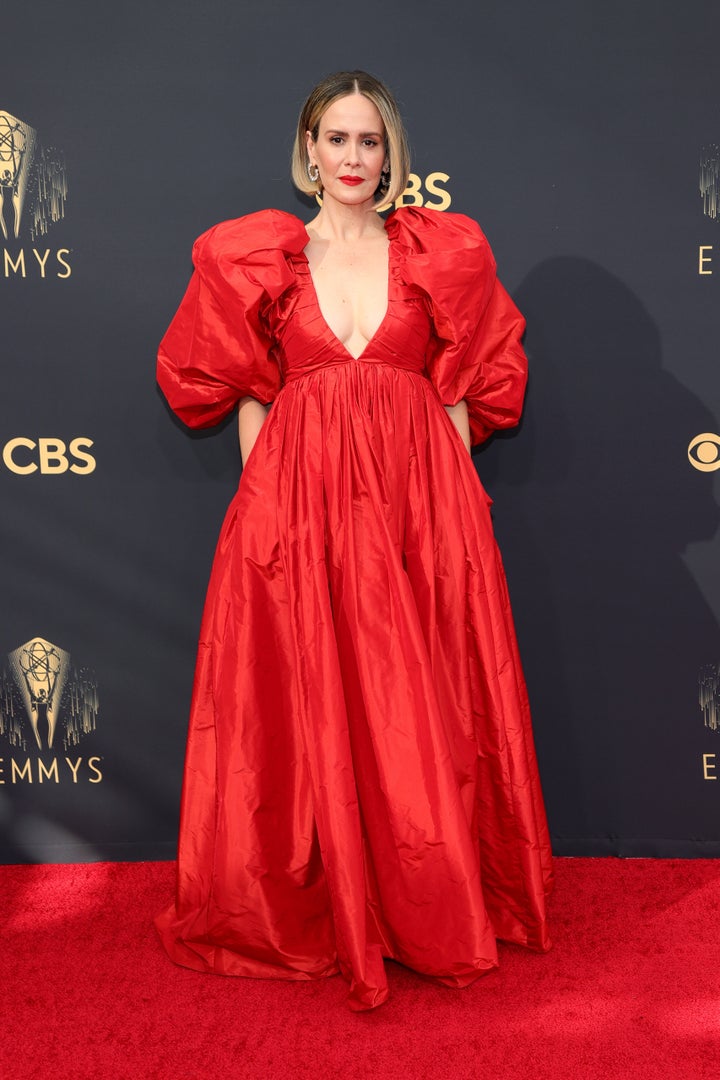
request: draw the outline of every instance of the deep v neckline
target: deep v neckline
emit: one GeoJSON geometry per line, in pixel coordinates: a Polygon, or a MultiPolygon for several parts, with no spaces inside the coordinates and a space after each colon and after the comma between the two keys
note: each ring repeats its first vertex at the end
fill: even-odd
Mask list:
{"type": "MultiPolygon", "coordinates": [[[[357,356],[351,352],[345,344],[332,329],[323,313],[307,255],[304,248],[300,253],[305,264],[310,292],[317,312],[326,330],[335,343],[339,345],[346,355],[354,361],[360,361],[365,355],[381,333],[390,314],[391,300],[393,247],[392,239],[385,230],[388,237],[387,262],[386,308],[382,319],[362,350],[357,356]]],[[[308,234],[308,244],[310,239],[308,234]]]]}

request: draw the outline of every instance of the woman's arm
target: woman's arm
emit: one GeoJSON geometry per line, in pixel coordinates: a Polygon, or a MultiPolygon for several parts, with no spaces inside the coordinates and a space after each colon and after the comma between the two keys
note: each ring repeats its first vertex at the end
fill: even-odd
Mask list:
{"type": "Polygon", "coordinates": [[[263,405],[252,397],[244,397],[239,401],[238,414],[238,430],[241,458],[243,465],[246,463],[253,448],[262,426],[265,421],[270,406],[263,405]]]}
{"type": "Polygon", "coordinates": [[[471,448],[470,432],[467,402],[463,399],[454,406],[444,406],[451,420],[460,434],[469,452],[471,448]]]}

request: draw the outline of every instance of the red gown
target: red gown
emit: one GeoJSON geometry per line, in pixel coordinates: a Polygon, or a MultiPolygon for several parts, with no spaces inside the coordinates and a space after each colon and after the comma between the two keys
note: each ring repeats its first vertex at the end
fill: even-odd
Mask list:
{"type": "Polygon", "coordinates": [[[389,215],[389,296],[386,317],[360,357],[354,360],[322,318],[304,250],[309,240],[302,221],[287,213],[269,210],[215,226],[194,248],[195,275],[159,350],[159,382],[173,410],[191,427],[208,427],[227,415],[245,394],[272,405],[225,518],[214,562],[200,637],[183,792],[176,901],[157,921],[170,958],[190,968],[229,975],[305,979],[341,972],[350,983],[350,1006],[370,1009],[388,997],[383,956],[450,985],[462,986],[497,966],[496,938],[544,951],[548,946],[544,902],[551,883],[550,849],[533,747],[528,706],[504,577],[485,495],[465,446],[442,405],[467,400],[474,443],[518,421],[526,378],[521,316],[497,279],[491,252],[476,223],[461,215],[406,208],[389,215]]]}

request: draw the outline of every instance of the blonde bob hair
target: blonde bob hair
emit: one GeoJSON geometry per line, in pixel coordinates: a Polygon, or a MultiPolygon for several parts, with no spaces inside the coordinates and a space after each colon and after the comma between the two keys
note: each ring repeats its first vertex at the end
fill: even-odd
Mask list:
{"type": "Polygon", "coordinates": [[[310,132],[314,141],[318,140],[320,120],[327,108],[339,98],[358,93],[363,95],[375,105],[383,122],[385,134],[385,146],[390,172],[390,180],[387,189],[380,186],[375,193],[376,201],[384,206],[394,203],[406,188],[410,171],[410,159],[407,139],[397,104],[391,92],[380,80],[361,70],[337,72],[329,75],[314,87],[300,111],[291,162],[291,177],[296,187],[305,194],[316,195],[321,191],[321,183],[310,180],[308,172],[309,161],[305,133],[310,132]]]}

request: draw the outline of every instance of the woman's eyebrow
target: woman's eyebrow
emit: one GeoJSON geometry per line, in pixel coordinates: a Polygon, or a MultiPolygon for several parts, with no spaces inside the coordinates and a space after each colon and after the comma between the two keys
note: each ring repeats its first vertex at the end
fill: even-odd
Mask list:
{"type": "MultiPolygon", "coordinates": [[[[349,137],[349,133],[338,129],[327,129],[326,134],[339,135],[345,137],[349,137]]],[[[377,132],[360,132],[360,137],[364,138],[372,136],[378,138],[382,137],[381,133],[377,132]]]]}

